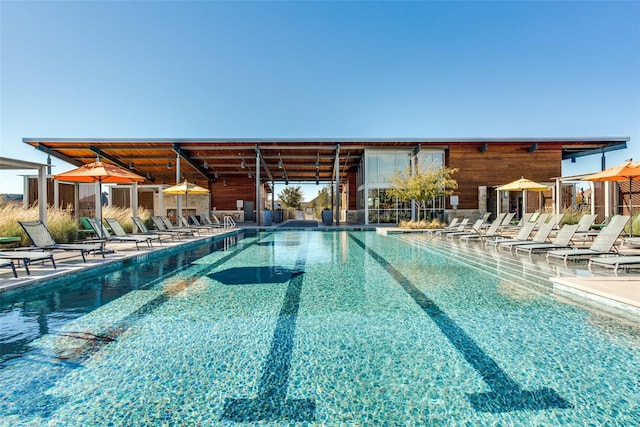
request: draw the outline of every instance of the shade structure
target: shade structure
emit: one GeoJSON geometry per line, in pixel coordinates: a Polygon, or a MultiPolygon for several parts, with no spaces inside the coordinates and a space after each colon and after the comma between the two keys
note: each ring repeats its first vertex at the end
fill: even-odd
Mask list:
{"type": "MultiPolygon", "coordinates": [[[[496,188],[500,197],[500,191],[523,191],[523,215],[526,211],[526,191],[545,192],[543,191],[549,190],[547,186],[522,177],[519,179],[511,182],[502,186],[496,188]]],[[[498,196],[497,206],[499,213],[500,198],[498,196]]]]}
{"type": "Polygon", "coordinates": [[[614,166],[597,173],[583,177],[583,180],[599,182],[612,181],[629,181],[629,213],[631,217],[631,220],[629,228],[629,236],[631,236],[633,231],[632,186],[633,179],[638,179],[640,176],[640,162],[636,162],[629,160],[622,164],[614,166]]]}
{"type": "Polygon", "coordinates": [[[166,188],[161,191],[166,194],[185,195],[185,204],[188,208],[188,194],[208,194],[209,190],[199,186],[193,183],[189,183],[186,179],[185,181],[179,184],[166,188]]]}
{"type": "MultiPolygon", "coordinates": [[[[101,187],[102,183],[119,183],[142,182],[146,179],[138,175],[118,166],[98,160],[95,162],[83,165],[77,168],[60,174],[54,175],[55,180],[83,183],[90,183],[95,182],[99,183],[98,192],[101,201],[101,187]]],[[[96,203],[96,218],[101,220],[102,203],[96,203]]]]}

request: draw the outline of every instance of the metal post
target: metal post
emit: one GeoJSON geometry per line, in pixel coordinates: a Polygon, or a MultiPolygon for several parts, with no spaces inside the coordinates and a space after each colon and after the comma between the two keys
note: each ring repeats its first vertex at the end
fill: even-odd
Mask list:
{"type": "Polygon", "coordinates": [[[257,226],[261,225],[261,202],[260,179],[260,151],[256,149],[256,162],[255,166],[256,168],[255,172],[256,188],[256,201],[255,205],[257,218],[256,219],[257,226]]]}
{"type": "Polygon", "coordinates": [[[46,226],[47,222],[47,168],[48,167],[44,166],[39,168],[38,179],[39,186],[38,195],[39,218],[46,226]]]}
{"type": "MultiPolygon", "coordinates": [[[[181,173],[180,156],[178,152],[176,155],[176,185],[180,184],[181,182],[181,173]]],[[[177,195],[176,198],[176,217],[181,216],[182,214],[182,195],[177,195]]],[[[161,215],[163,215],[162,212],[161,215]]]]}

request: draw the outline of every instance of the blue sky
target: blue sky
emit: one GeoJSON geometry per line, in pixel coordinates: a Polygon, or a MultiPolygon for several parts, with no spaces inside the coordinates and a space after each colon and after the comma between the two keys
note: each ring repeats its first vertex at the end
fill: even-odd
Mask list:
{"type": "MultiPolygon", "coordinates": [[[[306,137],[546,137],[631,136],[628,150],[608,154],[608,166],[632,157],[640,159],[640,2],[106,2],[0,1],[0,155],[45,162],[45,156],[21,142],[22,137],[306,137]]],[[[601,160],[596,156],[563,164],[563,175],[598,171],[601,160]]],[[[22,192],[22,181],[13,172],[0,174],[0,193],[22,192]]],[[[55,174],[71,167],[55,159],[55,174]]]]}

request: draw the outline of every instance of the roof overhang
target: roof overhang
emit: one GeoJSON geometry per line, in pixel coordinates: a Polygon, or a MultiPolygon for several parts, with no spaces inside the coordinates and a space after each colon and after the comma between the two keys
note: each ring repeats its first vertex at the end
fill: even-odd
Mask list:
{"type": "Polygon", "coordinates": [[[148,182],[163,183],[176,183],[176,160],[180,161],[180,170],[189,181],[205,180],[214,181],[223,177],[243,176],[255,177],[257,166],[262,181],[289,181],[293,182],[334,181],[338,175],[342,181],[350,172],[356,171],[366,149],[405,149],[416,152],[422,149],[436,148],[445,149],[457,144],[508,144],[526,144],[537,149],[539,144],[544,143],[562,150],[562,160],[624,149],[630,137],[590,138],[298,138],[275,138],[271,139],[255,138],[23,138],[23,142],[66,162],[76,166],[95,161],[96,157],[129,169],[136,174],[147,177],[148,182]]]}

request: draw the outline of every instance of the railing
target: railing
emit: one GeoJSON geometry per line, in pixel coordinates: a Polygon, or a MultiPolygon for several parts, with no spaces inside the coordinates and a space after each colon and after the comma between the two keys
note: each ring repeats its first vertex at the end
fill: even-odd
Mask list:
{"type": "Polygon", "coordinates": [[[231,216],[226,215],[223,217],[224,227],[225,229],[230,228],[234,228],[236,227],[236,223],[235,222],[231,216]]]}

